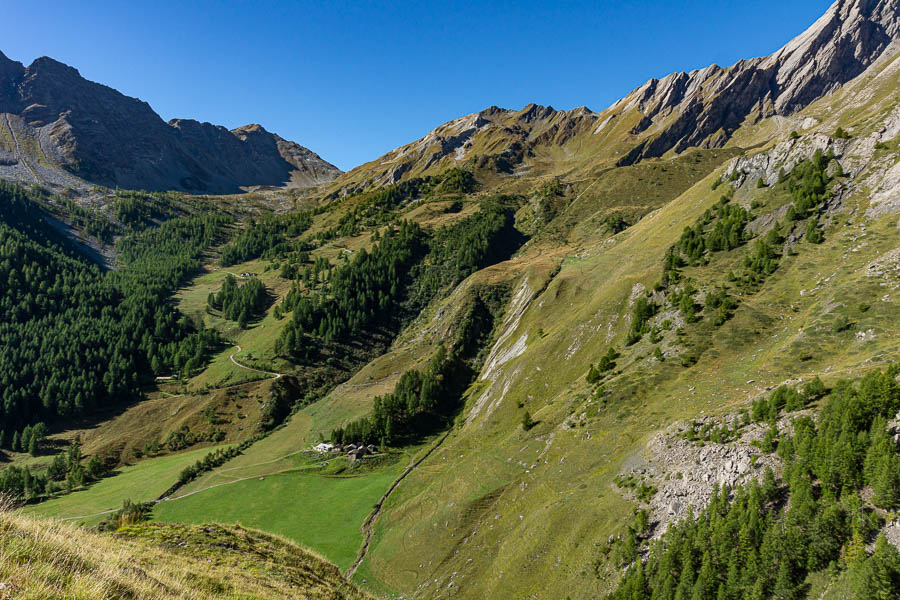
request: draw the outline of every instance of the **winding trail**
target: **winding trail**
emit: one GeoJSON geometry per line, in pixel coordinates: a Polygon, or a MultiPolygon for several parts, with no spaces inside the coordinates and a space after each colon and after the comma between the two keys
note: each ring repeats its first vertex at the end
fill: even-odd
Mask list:
{"type": "Polygon", "coordinates": [[[453,430],[451,426],[432,447],[413,463],[407,467],[404,471],[391,485],[383,495],[367,518],[366,518],[361,526],[361,530],[364,535],[364,541],[356,560],[352,566],[346,571],[345,577],[349,582],[366,557],[374,531],[374,525],[381,512],[384,503],[406,477],[411,473],[427,458],[437,449],[443,444],[453,430]]]}
{"type": "Polygon", "coordinates": [[[271,375],[275,379],[279,379],[284,375],[280,373],[269,372],[244,365],[235,360],[235,356],[243,350],[240,345],[235,344],[236,351],[231,354],[229,358],[232,363],[238,367],[247,370],[267,375],[271,375]]]}

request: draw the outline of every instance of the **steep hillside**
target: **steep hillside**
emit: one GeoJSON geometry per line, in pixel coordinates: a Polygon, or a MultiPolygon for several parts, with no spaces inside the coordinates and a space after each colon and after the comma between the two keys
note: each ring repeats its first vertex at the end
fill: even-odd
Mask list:
{"type": "Polygon", "coordinates": [[[84,188],[79,179],[95,184],[132,189],[179,190],[197,193],[232,193],[249,186],[285,186],[301,188],[319,185],[336,177],[340,171],[306,148],[270,133],[257,124],[230,131],[221,126],[180,119],[164,122],[148,104],[81,77],[77,70],[45,56],[26,67],[0,54],[0,139],[0,178],[59,187],[84,188]]]}
{"type": "MultiPolygon", "coordinates": [[[[541,597],[593,597],[616,586],[616,566],[606,544],[611,536],[625,536],[636,496],[615,484],[620,473],[644,472],[655,459],[647,442],[677,420],[736,413],[783,382],[806,382],[818,376],[831,386],[840,378],[855,379],[898,358],[896,322],[897,181],[897,56],[797,117],[825,120],[813,131],[797,139],[775,140],[765,152],[738,159],[613,239],[572,252],[549,283],[523,275],[516,285],[506,320],[467,403],[464,420],[437,451],[407,479],[383,510],[362,576],[379,577],[387,588],[419,597],[481,597],[502,594],[541,597]],[[762,235],[781,219],[783,238],[778,266],[761,281],[746,280],[744,256],[755,247],[746,241],[683,268],[680,281],[690,281],[703,316],[695,321],[678,297],[683,284],[665,284],[666,254],[712,209],[731,185],[731,201],[749,212],[750,235],[762,235]],[[810,218],[786,219],[791,198],[785,177],[817,151],[833,150],[847,177],[833,177],[824,203],[810,218]],[[724,285],[737,304],[720,320],[706,299],[724,285]],[[635,304],[644,297],[658,309],[634,340],[635,304]],[[612,346],[619,355],[597,383],[586,378],[612,346]],[[838,126],[854,132],[848,140],[832,135],[838,126]],[[533,425],[521,427],[527,410],[533,425]]],[[[697,448],[684,468],[709,476],[691,479],[683,498],[664,485],[678,468],[670,464],[639,506],[658,509],[673,521],[683,516],[692,494],[728,473],[697,448]]]]}
{"type": "Polygon", "coordinates": [[[363,599],[368,597],[343,579],[337,569],[320,558],[283,539],[239,527],[214,525],[203,527],[172,525],[127,525],[112,534],[98,534],[55,522],[35,520],[6,512],[0,512],[0,598],[83,598],[87,600],[112,598],[171,599],[178,598],[240,598],[363,599]]]}

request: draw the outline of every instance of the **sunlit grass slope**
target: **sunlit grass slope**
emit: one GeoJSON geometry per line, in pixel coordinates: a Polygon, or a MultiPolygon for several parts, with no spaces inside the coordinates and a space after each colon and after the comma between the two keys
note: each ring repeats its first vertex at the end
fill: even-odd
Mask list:
{"type": "Polygon", "coordinates": [[[114,534],[96,534],[60,522],[38,520],[15,513],[0,513],[0,598],[5,600],[13,598],[103,600],[113,598],[149,600],[184,599],[200,600],[225,598],[240,599],[362,599],[367,597],[345,581],[337,569],[317,556],[279,537],[238,527],[222,525],[195,526],[160,524],[145,524],[125,527],[114,534]]]}

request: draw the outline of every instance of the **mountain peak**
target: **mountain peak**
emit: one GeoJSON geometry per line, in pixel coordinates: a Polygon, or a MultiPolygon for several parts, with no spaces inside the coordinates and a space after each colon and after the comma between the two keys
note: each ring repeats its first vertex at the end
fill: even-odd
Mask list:
{"type": "Polygon", "coordinates": [[[65,168],[91,183],[129,188],[158,189],[177,189],[194,192],[228,193],[240,191],[242,187],[261,185],[287,185],[293,187],[308,187],[330,181],[341,171],[308,150],[268,132],[259,124],[250,124],[230,132],[225,127],[188,119],[174,119],[166,124],[146,102],[124,95],[109,87],[84,79],[76,69],[50,57],[37,58],[26,68],[0,53],[0,111],[21,116],[26,135],[46,141],[56,166],[65,168]]]}
{"type": "Polygon", "coordinates": [[[7,112],[14,109],[15,103],[15,91],[14,93],[15,82],[21,78],[25,71],[25,67],[19,62],[11,60],[0,51],[0,111],[7,112]]]}
{"type": "Polygon", "coordinates": [[[257,123],[251,123],[232,130],[232,133],[238,134],[242,133],[247,134],[271,134],[263,126],[257,123]]]}
{"type": "Polygon", "coordinates": [[[812,26],[770,56],[741,60],[726,69],[714,65],[687,73],[673,73],[661,79],[651,79],[611,107],[614,114],[635,111],[641,113],[641,127],[634,133],[641,133],[644,139],[627,160],[661,156],[670,150],[680,152],[689,147],[709,147],[722,145],[747,118],[759,119],[774,115],[789,115],[832,92],[860,74],[887,52],[895,53],[900,35],[900,3],[895,0],[838,0],[812,26]]]}
{"type": "Polygon", "coordinates": [[[900,38],[900,3],[895,0],[837,0],[828,11],[802,34],[789,42],[777,52],[762,61],[760,69],[775,69],[775,78],[780,92],[774,102],[774,112],[786,115],[800,109],[819,97],[830,92],[861,73],[888,48],[892,41],[900,38]]]}
{"type": "Polygon", "coordinates": [[[39,72],[49,74],[63,74],[72,75],[81,78],[79,71],[75,68],[57,60],[47,56],[43,56],[34,60],[28,68],[29,72],[39,72]]]}
{"type": "Polygon", "coordinates": [[[18,65],[19,68],[24,69],[24,65],[17,61],[15,61],[9,58],[0,50],[0,70],[4,69],[11,65],[18,65]]]}

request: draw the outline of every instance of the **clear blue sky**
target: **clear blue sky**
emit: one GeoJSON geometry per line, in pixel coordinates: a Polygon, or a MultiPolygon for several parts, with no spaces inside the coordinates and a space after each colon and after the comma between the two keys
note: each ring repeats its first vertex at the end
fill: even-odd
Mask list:
{"type": "Polygon", "coordinates": [[[649,78],[771,53],[826,12],[831,0],[584,1],[462,2],[451,0],[416,2],[192,1],[186,2],[4,0],[0,12],[0,52],[27,64],[45,54],[78,68],[85,77],[148,101],[163,118],[193,118],[234,128],[252,121],[308,147],[346,170],[420,137],[442,122],[494,105],[518,109],[532,101],[564,110],[583,105],[599,111],[649,78]]]}

